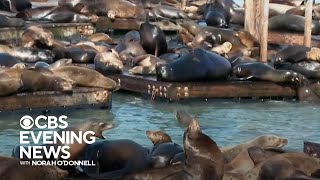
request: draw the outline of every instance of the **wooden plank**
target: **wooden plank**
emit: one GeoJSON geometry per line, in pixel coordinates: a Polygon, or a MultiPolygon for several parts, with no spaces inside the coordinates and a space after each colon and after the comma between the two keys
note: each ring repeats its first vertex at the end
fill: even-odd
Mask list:
{"type": "MultiPolygon", "coordinates": [[[[289,33],[270,32],[269,32],[268,35],[268,43],[273,44],[277,44],[282,45],[286,44],[291,45],[303,45],[304,43],[304,36],[303,34],[289,33]]],[[[320,45],[320,36],[312,36],[311,39],[311,45],[314,46],[319,47],[320,45]]]]}
{"type": "Polygon", "coordinates": [[[305,19],[306,17],[304,32],[304,46],[310,47],[311,45],[311,41],[312,25],[312,20],[313,4],[313,0],[307,0],[305,9],[305,19]]]}
{"type": "Polygon", "coordinates": [[[268,31],[269,13],[269,0],[262,0],[261,8],[260,31],[260,38],[259,36],[260,42],[260,55],[261,57],[260,61],[263,62],[267,62],[268,54],[267,55],[268,47],[268,31]]]}
{"type": "Polygon", "coordinates": [[[5,97],[0,97],[0,111],[22,110],[33,109],[68,107],[78,106],[93,105],[106,108],[111,106],[111,93],[103,89],[97,88],[75,88],[72,93],[68,93],[47,91],[38,92],[30,93],[23,93],[5,97]]]}
{"type": "Polygon", "coordinates": [[[296,97],[296,90],[288,85],[282,85],[269,82],[255,81],[257,82],[247,81],[226,81],[222,82],[218,81],[212,82],[196,82],[186,83],[164,82],[156,81],[155,78],[144,78],[140,76],[135,76],[126,74],[124,75],[117,75],[107,76],[120,83],[121,89],[133,92],[147,94],[151,96],[169,99],[170,100],[176,100],[198,98],[245,98],[256,97],[260,98],[265,97],[296,97]]]}
{"type": "MultiPolygon", "coordinates": [[[[144,22],[138,19],[118,19],[112,20],[106,17],[99,17],[99,19],[95,24],[97,32],[105,32],[111,29],[120,30],[139,30],[140,26],[140,25],[144,22]]],[[[152,24],[156,24],[157,25],[164,31],[178,31],[180,28],[181,27],[177,24],[173,24],[175,23],[166,20],[162,20],[162,21],[155,22],[151,22],[152,24]]]]}
{"type": "Polygon", "coordinates": [[[261,14],[262,0],[246,0],[245,3],[245,30],[248,31],[259,43],[260,33],[260,24],[261,14]]]}
{"type": "Polygon", "coordinates": [[[309,142],[304,142],[304,153],[305,153],[314,157],[320,158],[320,145],[319,143],[309,142]]]}
{"type": "Polygon", "coordinates": [[[42,23],[42,25],[39,21],[39,23],[30,23],[25,26],[27,27],[15,28],[10,27],[6,28],[0,28],[0,40],[9,40],[20,39],[25,28],[34,25],[40,25],[43,27],[52,31],[55,37],[65,37],[82,34],[83,35],[91,35],[95,32],[95,28],[92,24],[88,23],[42,23]]]}

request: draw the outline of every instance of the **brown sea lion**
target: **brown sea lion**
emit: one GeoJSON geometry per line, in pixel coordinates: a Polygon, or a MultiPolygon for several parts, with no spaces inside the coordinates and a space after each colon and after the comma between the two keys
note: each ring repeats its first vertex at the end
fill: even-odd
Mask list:
{"type": "Polygon", "coordinates": [[[100,72],[106,74],[121,73],[123,70],[124,66],[121,60],[120,59],[119,55],[116,51],[112,49],[107,52],[98,53],[96,57],[94,59],[95,69],[100,72]]]}
{"type": "Polygon", "coordinates": [[[31,47],[35,46],[40,47],[50,47],[54,45],[54,38],[53,33],[49,30],[47,30],[39,26],[30,26],[30,27],[26,29],[23,33],[21,38],[21,42],[23,47],[31,47]]]}
{"type": "Polygon", "coordinates": [[[98,72],[92,69],[83,67],[71,66],[62,66],[64,67],[60,67],[53,69],[54,74],[55,74],[60,77],[71,80],[77,85],[81,86],[90,87],[94,87],[103,88],[107,90],[112,91],[116,90],[120,87],[116,83],[116,82],[111,79],[104,76],[98,72]]]}
{"type": "Polygon", "coordinates": [[[93,42],[104,42],[108,44],[113,44],[115,43],[111,37],[110,39],[110,36],[104,33],[96,33],[88,37],[88,41],[89,40],[93,42]]]}
{"type": "Polygon", "coordinates": [[[216,46],[210,49],[210,51],[216,52],[216,53],[221,55],[226,54],[230,52],[232,48],[232,44],[230,42],[226,42],[221,45],[219,46],[216,46]]]}
{"type": "Polygon", "coordinates": [[[78,4],[82,4],[85,6],[82,10],[83,12],[87,12],[95,14],[99,16],[103,16],[114,14],[114,19],[115,17],[124,18],[138,18],[144,15],[144,11],[143,7],[140,6],[133,3],[129,1],[123,0],[95,0],[94,2],[90,0],[59,0],[59,5],[69,4],[75,6],[78,4]]]}
{"type": "Polygon", "coordinates": [[[20,160],[15,158],[7,157],[2,156],[1,158],[0,156],[0,177],[4,179],[11,180],[19,179],[40,180],[44,179],[51,180],[60,180],[64,179],[69,175],[68,171],[62,170],[55,166],[34,166],[22,165],[20,164],[20,160]]]}
{"type": "Polygon", "coordinates": [[[28,91],[34,91],[32,92],[39,91],[72,91],[73,86],[73,82],[71,81],[66,80],[60,77],[52,75],[43,74],[37,71],[30,70],[26,70],[21,74],[21,79],[23,83],[23,88],[28,91]]]}
{"type": "Polygon", "coordinates": [[[193,120],[184,134],[184,145],[186,160],[184,163],[179,164],[157,169],[144,171],[126,176],[124,179],[128,180],[139,179],[145,179],[146,177],[149,179],[170,179],[174,180],[187,179],[209,179],[222,180],[223,175],[224,171],[224,162],[222,154],[216,143],[209,137],[201,132],[201,128],[196,120],[193,120]]]}
{"type": "Polygon", "coordinates": [[[242,144],[237,145],[233,147],[227,148],[222,148],[222,150],[224,158],[227,163],[231,162],[238,154],[244,150],[254,146],[257,146],[263,148],[280,148],[288,144],[288,140],[277,136],[271,135],[263,135],[265,136],[260,136],[252,140],[242,144]]]}
{"type": "Polygon", "coordinates": [[[23,84],[21,80],[22,79],[12,78],[0,78],[0,96],[6,96],[11,95],[18,92],[21,88],[22,88],[23,84]]]}
{"type": "Polygon", "coordinates": [[[177,120],[178,120],[180,124],[186,127],[188,127],[191,122],[194,118],[184,111],[176,111],[175,116],[177,120]]]}

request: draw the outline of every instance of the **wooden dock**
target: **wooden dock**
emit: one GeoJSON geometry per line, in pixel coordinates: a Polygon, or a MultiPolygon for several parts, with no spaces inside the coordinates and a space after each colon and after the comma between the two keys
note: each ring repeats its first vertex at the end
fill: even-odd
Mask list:
{"type": "Polygon", "coordinates": [[[297,93],[295,89],[289,85],[281,84],[277,84],[269,82],[255,81],[227,81],[219,82],[221,81],[211,82],[190,82],[186,83],[164,82],[158,81],[153,77],[145,77],[126,74],[122,75],[117,75],[107,76],[113,79],[120,84],[122,90],[126,90],[132,92],[145,94],[149,95],[153,98],[163,98],[167,99],[171,101],[177,101],[185,99],[201,98],[205,99],[210,98],[254,98],[285,97],[292,98],[297,96],[297,93]]]}
{"type": "Polygon", "coordinates": [[[111,108],[112,102],[112,97],[111,93],[103,89],[99,88],[75,88],[72,93],[46,91],[30,93],[22,93],[10,96],[4,97],[0,97],[0,111],[26,110],[43,109],[55,108],[74,107],[88,106],[104,108],[111,108]]]}

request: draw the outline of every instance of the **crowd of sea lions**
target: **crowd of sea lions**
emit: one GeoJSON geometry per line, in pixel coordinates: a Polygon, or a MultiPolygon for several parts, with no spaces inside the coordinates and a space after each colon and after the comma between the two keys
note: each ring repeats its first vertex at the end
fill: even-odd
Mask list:
{"type": "MultiPolygon", "coordinates": [[[[283,149],[288,143],[288,139],[273,135],[262,135],[244,143],[229,147],[221,147],[214,140],[214,138],[207,135],[203,132],[198,120],[188,114],[184,111],[178,111],[174,114],[181,126],[186,128],[183,134],[183,146],[180,146],[177,142],[173,142],[169,134],[161,131],[146,131],[146,135],[154,146],[148,148],[143,146],[130,139],[114,140],[99,140],[92,144],[87,144],[71,143],[69,151],[71,154],[69,160],[89,160],[94,162],[95,166],[28,166],[19,164],[20,151],[19,150],[21,145],[17,145],[12,152],[12,157],[0,157],[0,177],[7,179],[28,179],[32,180],[49,179],[62,179],[66,178],[77,179],[117,179],[136,180],[141,179],[158,180],[162,179],[219,180],[269,180],[282,179],[291,180],[295,179],[304,180],[315,180],[320,178],[320,159],[301,152],[294,152],[283,149]]],[[[103,131],[114,128],[114,124],[106,123],[100,120],[94,119],[79,124],[74,127],[67,129],[74,132],[85,131],[91,131],[95,132],[95,137],[104,139],[103,131]]],[[[51,145],[44,144],[40,146],[50,146],[57,147],[63,145],[59,141],[55,144],[51,145]]],[[[31,160],[24,156],[22,160],[31,160]]]]}

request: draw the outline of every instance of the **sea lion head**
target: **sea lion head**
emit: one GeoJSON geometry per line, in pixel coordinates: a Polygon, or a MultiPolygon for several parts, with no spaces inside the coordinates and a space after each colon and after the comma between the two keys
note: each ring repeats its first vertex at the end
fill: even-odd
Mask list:
{"type": "Polygon", "coordinates": [[[250,77],[252,75],[251,71],[242,64],[235,66],[232,71],[233,76],[241,78],[248,77],[250,77]]]}
{"type": "Polygon", "coordinates": [[[147,137],[151,140],[154,145],[168,142],[172,142],[171,137],[167,134],[161,131],[146,131],[146,133],[147,137]]]}
{"type": "Polygon", "coordinates": [[[60,91],[63,91],[68,92],[72,91],[74,84],[74,82],[70,80],[62,79],[63,78],[59,79],[56,79],[55,82],[57,84],[57,88],[56,89],[60,91]]]}
{"type": "Polygon", "coordinates": [[[258,142],[257,146],[264,148],[276,148],[274,147],[280,148],[288,144],[288,140],[284,138],[278,137],[280,136],[270,135],[263,135],[265,136],[261,136],[257,138],[256,139],[257,144],[258,142]]]}
{"type": "Polygon", "coordinates": [[[228,28],[229,26],[224,16],[219,13],[218,13],[214,11],[211,11],[206,14],[205,20],[207,24],[207,25],[212,26],[214,26],[220,28],[228,28]]]}
{"type": "Polygon", "coordinates": [[[167,64],[159,63],[156,65],[156,70],[157,78],[158,80],[169,79],[170,79],[171,76],[172,78],[172,68],[169,68],[171,67],[167,64]]]}
{"type": "Polygon", "coordinates": [[[88,121],[87,121],[76,126],[76,128],[83,132],[90,131],[94,132],[94,135],[92,136],[97,137],[103,139],[105,139],[106,138],[102,135],[103,131],[111,129],[115,126],[111,123],[104,122],[100,120],[96,119],[92,119],[88,121]]]}
{"type": "Polygon", "coordinates": [[[299,85],[297,86],[305,85],[309,84],[309,80],[304,76],[302,74],[292,71],[289,70],[285,72],[285,78],[287,82],[292,82],[294,84],[299,85]]]}

